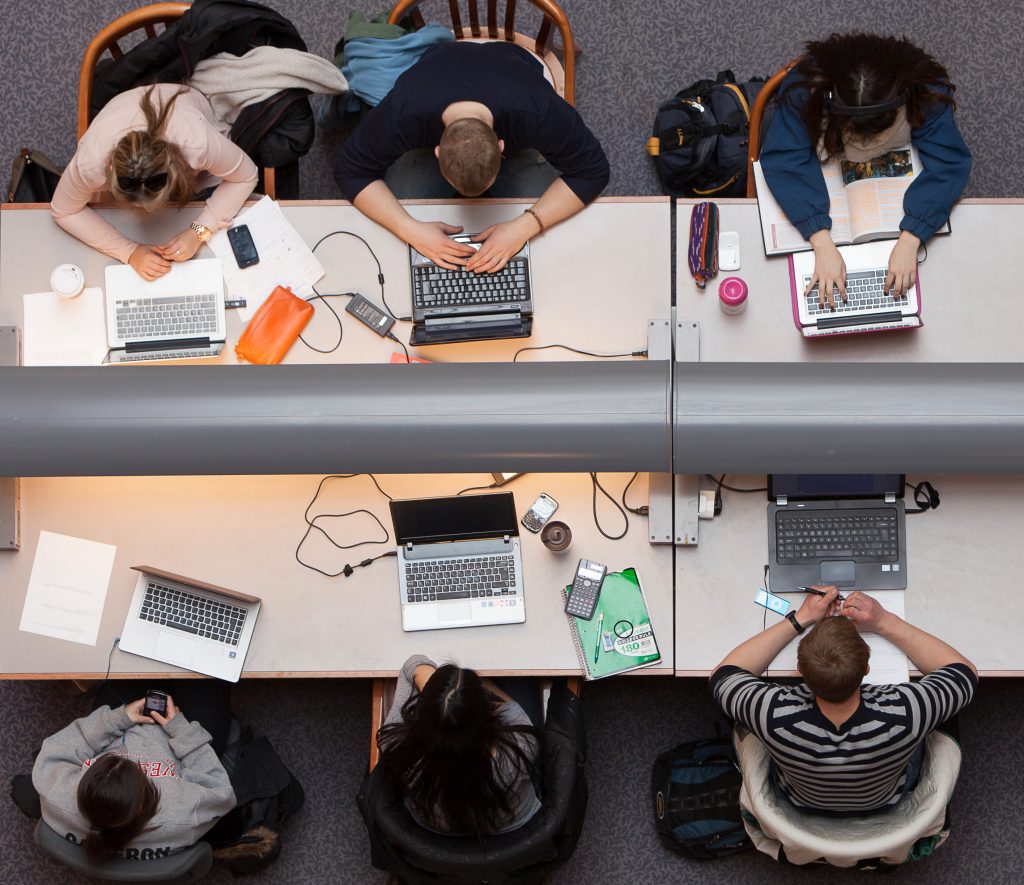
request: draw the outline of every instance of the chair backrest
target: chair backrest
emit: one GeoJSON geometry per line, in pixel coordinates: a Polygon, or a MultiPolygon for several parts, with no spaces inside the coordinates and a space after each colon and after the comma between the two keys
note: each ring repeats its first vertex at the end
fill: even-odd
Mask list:
{"type": "Polygon", "coordinates": [[[751,110],[751,117],[749,126],[748,159],[746,194],[748,198],[756,197],[756,187],[754,179],[753,164],[758,157],[760,152],[762,135],[761,126],[767,106],[785,77],[800,60],[799,58],[791,61],[769,79],[759,93],[751,110]]]}
{"type": "Polygon", "coordinates": [[[116,882],[144,882],[185,883],[196,882],[205,877],[212,867],[213,855],[211,846],[205,842],[200,842],[184,850],[165,857],[151,860],[132,860],[118,857],[99,860],[91,858],[82,846],[64,839],[41,819],[34,830],[34,842],[48,855],[70,869],[87,877],[116,882]]]}
{"type": "MultiPolygon", "coordinates": [[[[542,14],[542,22],[535,37],[531,38],[515,31],[516,0],[506,0],[504,15],[499,22],[497,0],[487,0],[486,23],[482,26],[477,0],[466,0],[468,25],[464,25],[458,0],[448,0],[455,40],[499,40],[516,43],[536,54],[550,71],[555,89],[570,105],[574,103],[574,68],[576,51],[567,15],[554,0],[529,0],[542,14]],[[556,52],[552,40],[554,27],[561,37],[561,60],[556,52]]],[[[387,19],[390,24],[397,24],[405,15],[411,15],[415,27],[422,27],[423,19],[419,7],[422,0],[398,0],[387,19]]]]}
{"type": "Polygon", "coordinates": [[[144,30],[147,37],[156,37],[156,26],[161,23],[165,26],[179,18],[190,8],[190,4],[181,2],[163,2],[145,6],[122,15],[105,26],[89,43],[84,54],[80,74],[78,97],[78,139],[84,135],[90,123],[89,108],[96,65],[108,49],[115,61],[120,60],[124,53],[117,41],[138,30],[144,30]]]}

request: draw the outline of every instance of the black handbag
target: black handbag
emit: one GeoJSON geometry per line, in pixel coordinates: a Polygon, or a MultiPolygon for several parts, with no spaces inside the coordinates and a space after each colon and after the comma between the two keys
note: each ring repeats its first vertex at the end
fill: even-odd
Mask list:
{"type": "Polygon", "coordinates": [[[23,147],[12,163],[11,177],[6,192],[6,200],[10,202],[31,203],[48,203],[52,200],[64,168],[58,166],[42,153],[23,147]]]}

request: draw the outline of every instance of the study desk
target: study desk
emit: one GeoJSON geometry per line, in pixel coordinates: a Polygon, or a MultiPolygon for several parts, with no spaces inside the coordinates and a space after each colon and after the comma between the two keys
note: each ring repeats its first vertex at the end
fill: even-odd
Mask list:
{"type": "MultiPolygon", "coordinates": [[[[129,566],[147,564],[260,596],[264,602],[244,671],[245,676],[365,676],[394,674],[409,654],[421,652],[490,673],[578,673],[578,665],[564,615],[561,588],[570,581],[580,555],[618,568],[636,566],[642,577],[663,655],[662,664],[643,673],[673,672],[673,548],[649,545],[646,520],[632,515],[628,536],[617,543],[600,537],[591,514],[591,482],[586,473],[521,475],[510,486],[520,515],[542,490],[560,502],[556,517],[573,529],[573,546],[564,554],[551,554],[532,533],[521,531],[527,620],[523,625],[407,633],[401,631],[395,558],[384,559],[347,577],[327,578],[299,566],[293,555],[304,530],[303,513],[321,478],[316,476],[26,478],[22,480],[22,550],[0,555],[0,584],[7,600],[0,623],[0,673],[5,678],[103,676],[114,637],[120,632],[136,578],[129,566]],[[18,627],[40,529],[116,544],[118,548],[96,647],[79,645],[21,632],[18,627]]],[[[625,352],[647,347],[647,320],[670,317],[670,211],[667,199],[601,201],[531,244],[537,314],[532,338],[419,349],[428,360],[510,360],[518,348],[560,342],[598,352],[625,352]],[[628,264],[608,256],[630,254],[628,264]]],[[[50,268],[66,260],[80,264],[88,285],[102,285],[102,268],[109,262],[58,230],[44,208],[5,207],[0,213],[0,325],[21,325],[22,293],[47,290],[50,268]]],[[[408,248],[347,204],[287,204],[284,212],[309,244],[336,228],[366,236],[384,267],[387,302],[401,315],[409,312],[408,248]]],[[[365,248],[351,237],[335,237],[317,251],[328,274],[318,286],[321,292],[358,290],[379,304],[376,267],[365,248]]],[[[347,317],[343,345],[327,356],[294,345],[287,361],[386,362],[396,347],[347,317]]],[[[387,501],[365,476],[327,482],[314,513],[343,513],[365,507],[390,527],[387,501]]],[[[395,498],[443,495],[491,482],[489,475],[378,475],[381,486],[395,498]]],[[[416,217],[444,219],[473,231],[522,211],[518,203],[410,204],[416,217]]],[[[393,548],[393,542],[340,551],[314,532],[302,547],[302,558],[329,572],[393,548]]],[[[145,218],[116,210],[101,210],[117,216],[117,225],[131,234],[160,242],[185,226],[197,209],[145,218]]],[[[384,536],[368,515],[327,520],[340,544],[384,536]]],[[[115,651],[111,673],[137,676],[173,668],[115,651]]],[[[305,335],[322,347],[336,339],[337,326],[321,305],[305,335]]],[[[611,535],[621,530],[621,517],[598,495],[600,522],[611,535]]],[[[630,488],[629,503],[645,503],[648,478],[642,474],[630,488]]],[[[601,482],[618,497],[630,475],[602,474],[601,482]]],[[[562,350],[523,354],[523,359],[580,359],[562,350]]],[[[242,324],[229,310],[229,339],[237,336],[242,324]]],[[[112,367],[111,371],[147,371],[147,367],[112,367]]],[[[220,361],[234,362],[229,345],[220,361]]],[[[337,471],[346,471],[342,452],[337,471]]]]}
{"type": "MultiPolygon", "coordinates": [[[[792,322],[787,259],[764,257],[755,201],[721,201],[721,229],[740,233],[742,268],[735,272],[750,285],[749,309],[739,316],[726,315],[717,305],[717,281],[699,293],[688,273],[686,257],[690,204],[679,201],[677,223],[677,318],[699,322],[701,361],[833,361],[894,363],[893,384],[899,384],[898,362],[1018,362],[1024,359],[1024,304],[1009,283],[1024,274],[1020,232],[1024,217],[1024,201],[965,201],[952,212],[952,235],[933,238],[921,270],[924,327],[920,330],[807,341],[800,336],[792,322]]],[[[1024,563],[1018,528],[1024,505],[1024,476],[917,476],[910,474],[908,483],[930,478],[942,497],[939,509],[907,517],[908,586],[904,602],[909,621],[958,647],[985,675],[1024,675],[1024,647],[1019,640],[1019,625],[1024,623],[1024,597],[1013,590],[1024,563]]],[[[735,646],[761,629],[764,611],[752,602],[755,591],[764,586],[763,567],[767,557],[767,495],[723,492],[723,514],[712,521],[701,521],[698,546],[676,548],[676,675],[705,675],[735,646]]],[[[793,673],[796,643],[791,643],[773,664],[773,672],[793,673]]],[[[765,486],[765,476],[729,476],[727,483],[746,488],[765,486]]],[[[801,593],[787,597],[799,606],[801,593]]]]}

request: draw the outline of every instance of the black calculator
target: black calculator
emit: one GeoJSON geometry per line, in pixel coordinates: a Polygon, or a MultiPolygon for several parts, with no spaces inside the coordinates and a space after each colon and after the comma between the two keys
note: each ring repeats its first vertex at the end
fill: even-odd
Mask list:
{"type": "Polygon", "coordinates": [[[565,610],[567,614],[586,620],[591,620],[595,612],[597,603],[604,578],[607,573],[607,567],[597,562],[581,559],[578,564],[576,573],[566,605],[565,610]]]}

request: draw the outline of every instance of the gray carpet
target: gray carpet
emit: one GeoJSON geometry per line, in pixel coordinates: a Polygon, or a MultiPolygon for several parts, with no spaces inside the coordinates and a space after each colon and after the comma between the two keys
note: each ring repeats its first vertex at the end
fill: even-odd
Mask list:
{"type": "MultiPolygon", "coordinates": [[[[833,4],[796,0],[784,6],[730,1],[714,6],[689,0],[653,0],[629,6],[609,0],[564,0],[583,53],[578,63],[577,106],[606,148],[613,166],[609,195],[654,194],[660,190],[643,148],[657,102],[695,79],[731,66],[739,77],[771,73],[799,51],[800,39],[823,36],[835,28],[833,4]]],[[[794,874],[755,853],[705,865],[686,861],[663,850],[655,841],[647,797],[650,764],[658,751],[703,734],[712,712],[703,681],[627,677],[587,686],[585,700],[590,746],[591,802],[582,841],[571,863],[552,879],[561,883],[611,881],[784,883],[794,874]]],[[[369,687],[366,681],[247,682],[235,689],[239,717],[270,736],[307,790],[307,806],[286,830],[284,856],[259,882],[370,883],[386,881],[368,865],[368,842],[352,801],[367,760],[369,687]]],[[[1024,116],[1014,106],[1024,87],[1019,15],[1013,4],[910,0],[897,4],[871,0],[844,11],[844,26],[908,33],[946,63],[957,85],[961,127],[976,159],[967,194],[1005,198],[1024,194],[1024,168],[1017,161],[1017,146],[1024,142],[1024,116]]],[[[1024,684],[1019,680],[987,680],[962,723],[965,763],[952,808],[953,836],[934,858],[897,870],[895,880],[907,883],[1020,883],[1024,859],[1019,833],[1024,811],[1021,777],[1024,754],[1019,736],[1024,684]]],[[[20,146],[38,148],[64,163],[74,151],[78,66],[86,40],[111,18],[139,4],[122,0],[79,0],[75,3],[0,1],[2,76],[0,80],[0,158],[11,158],[20,146]]],[[[27,769],[40,740],[83,712],[83,701],[62,684],[0,682],[0,783],[27,769]]],[[[30,843],[31,825],[7,802],[0,802],[0,882],[11,885],[54,882],[63,872],[40,857],[30,843]]],[[[275,2],[275,6],[294,20],[313,51],[328,56],[343,27],[349,7],[319,0],[275,2]]],[[[302,193],[307,198],[338,197],[329,169],[341,139],[319,133],[313,150],[302,164],[302,193]]],[[[801,875],[816,882],[853,881],[856,874],[819,869],[801,875]]],[[[209,881],[228,882],[232,878],[221,870],[209,881]]]]}

